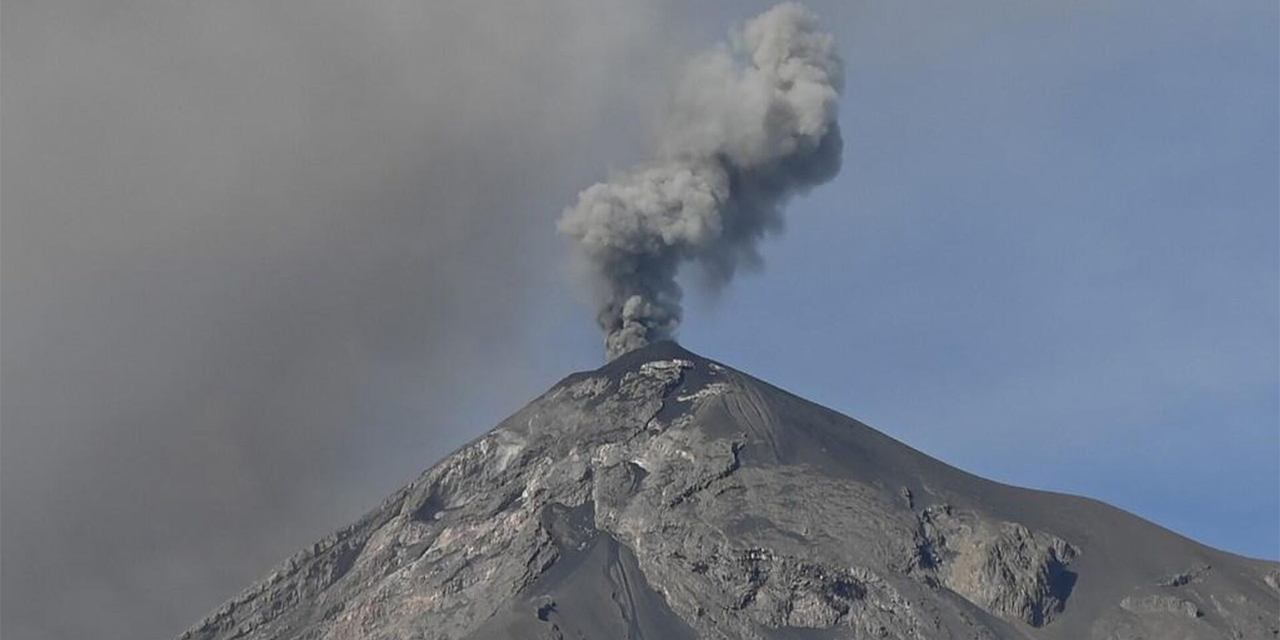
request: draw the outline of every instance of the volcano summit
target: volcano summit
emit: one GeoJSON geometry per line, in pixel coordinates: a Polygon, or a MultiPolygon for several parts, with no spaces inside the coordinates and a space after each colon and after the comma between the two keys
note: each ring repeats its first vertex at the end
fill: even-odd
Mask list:
{"type": "Polygon", "coordinates": [[[181,636],[183,640],[307,638],[312,639],[842,639],[847,638],[1158,639],[1275,638],[1280,635],[1280,567],[1206,547],[1116,508],[1089,499],[1000,485],[947,466],[862,424],[669,343],[658,342],[618,358],[598,370],[571,375],[491,431],[440,462],[354,524],[305,549],[181,636]]]}

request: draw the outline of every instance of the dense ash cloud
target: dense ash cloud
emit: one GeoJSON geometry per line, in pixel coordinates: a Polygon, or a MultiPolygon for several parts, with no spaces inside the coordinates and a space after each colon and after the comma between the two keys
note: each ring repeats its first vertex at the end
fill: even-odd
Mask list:
{"type": "Polygon", "coordinates": [[[572,239],[592,272],[598,323],[605,334],[606,357],[610,359],[673,333],[682,319],[681,289],[675,278],[684,263],[699,263],[715,287],[728,283],[740,266],[760,264],[757,243],[766,234],[782,230],[782,210],[789,197],[832,179],[840,169],[842,142],[836,117],[843,67],[832,36],[819,30],[816,17],[801,4],[787,3],[773,7],[732,32],[729,41],[689,62],[676,88],[655,161],[614,175],[580,192],[577,203],[564,212],[558,227],[572,239]]]}

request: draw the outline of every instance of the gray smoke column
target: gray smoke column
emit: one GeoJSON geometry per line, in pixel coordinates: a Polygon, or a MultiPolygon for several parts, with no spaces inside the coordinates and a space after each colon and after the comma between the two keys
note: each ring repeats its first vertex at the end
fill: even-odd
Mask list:
{"type": "Polygon", "coordinates": [[[681,321],[681,289],[675,279],[683,263],[695,262],[705,270],[713,287],[726,285],[740,265],[760,265],[757,243],[766,234],[782,231],[782,208],[790,196],[832,179],[840,169],[842,142],[836,118],[843,70],[832,35],[819,31],[815,16],[800,4],[788,3],[773,7],[732,32],[728,42],[691,60],[685,67],[661,134],[658,158],[585,189],[558,222],[560,231],[574,240],[594,279],[598,323],[605,334],[606,356],[610,359],[673,333],[681,321]]]}

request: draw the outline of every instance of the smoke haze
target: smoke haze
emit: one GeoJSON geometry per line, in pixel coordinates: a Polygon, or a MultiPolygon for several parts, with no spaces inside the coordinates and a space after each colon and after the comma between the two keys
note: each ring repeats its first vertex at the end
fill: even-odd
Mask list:
{"type": "Polygon", "coordinates": [[[3,445],[0,449],[3,538],[0,637],[29,640],[162,638],[176,635],[299,548],[360,515],[391,490],[555,381],[532,372],[533,290],[559,280],[560,242],[549,224],[578,186],[591,179],[602,149],[635,147],[643,132],[625,132],[626,123],[653,121],[645,99],[664,71],[651,52],[672,45],[657,27],[662,8],[633,0],[439,3],[378,0],[357,3],[16,0],[3,6],[3,445]]]}
{"type": "Polygon", "coordinates": [[[729,43],[692,59],[679,82],[660,141],[658,160],[612,176],[608,181],[586,188],[562,217],[558,228],[573,240],[589,269],[597,308],[597,321],[605,335],[606,358],[611,359],[654,340],[670,336],[682,320],[681,289],[675,278],[685,262],[700,264],[713,286],[724,286],[742,265],[759,265],[758,242],[766,234],[782,230],[782,208],[789,197],[832,179],[840,169],[842,143],[836,118],[842,71],[833,36],[818,31],[816,17],[800,4],[788,3],[771,8],[731,34],[729,43]]]}

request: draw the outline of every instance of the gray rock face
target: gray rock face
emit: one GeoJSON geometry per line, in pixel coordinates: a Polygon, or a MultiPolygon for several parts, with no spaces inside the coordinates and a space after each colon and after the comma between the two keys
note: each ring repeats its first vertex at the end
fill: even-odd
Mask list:
{"type": "Polygon", "coordinates": [[[940,463],[863,425],[668,343],[658,343],[615,360],[597,371],[572,375],[487,434],[440,462],[356,523],[304,550],[181,636],[183,640],[246,639],[692,639],[982,638],[1019,639],[1280,638],[1278,565],[1218,552],[1097,501],[994,484],[940,463]]]}
{"type": "Polygon", "coordinates": [[[920,517],[921,529],[919,566],[923,569],[933,569],[943,585],[990,612],[1007,619],[1018,620],[1035,627],[1042,627],[1064,608],[1075,582],[1075,574],[1066,568],[1078,552],[1071,545],[1051,534],[1030,531],[1023,525],[1005,522],[985,522],[971,513],[957,513],[947,504],[923,509],[920,517]]]}

